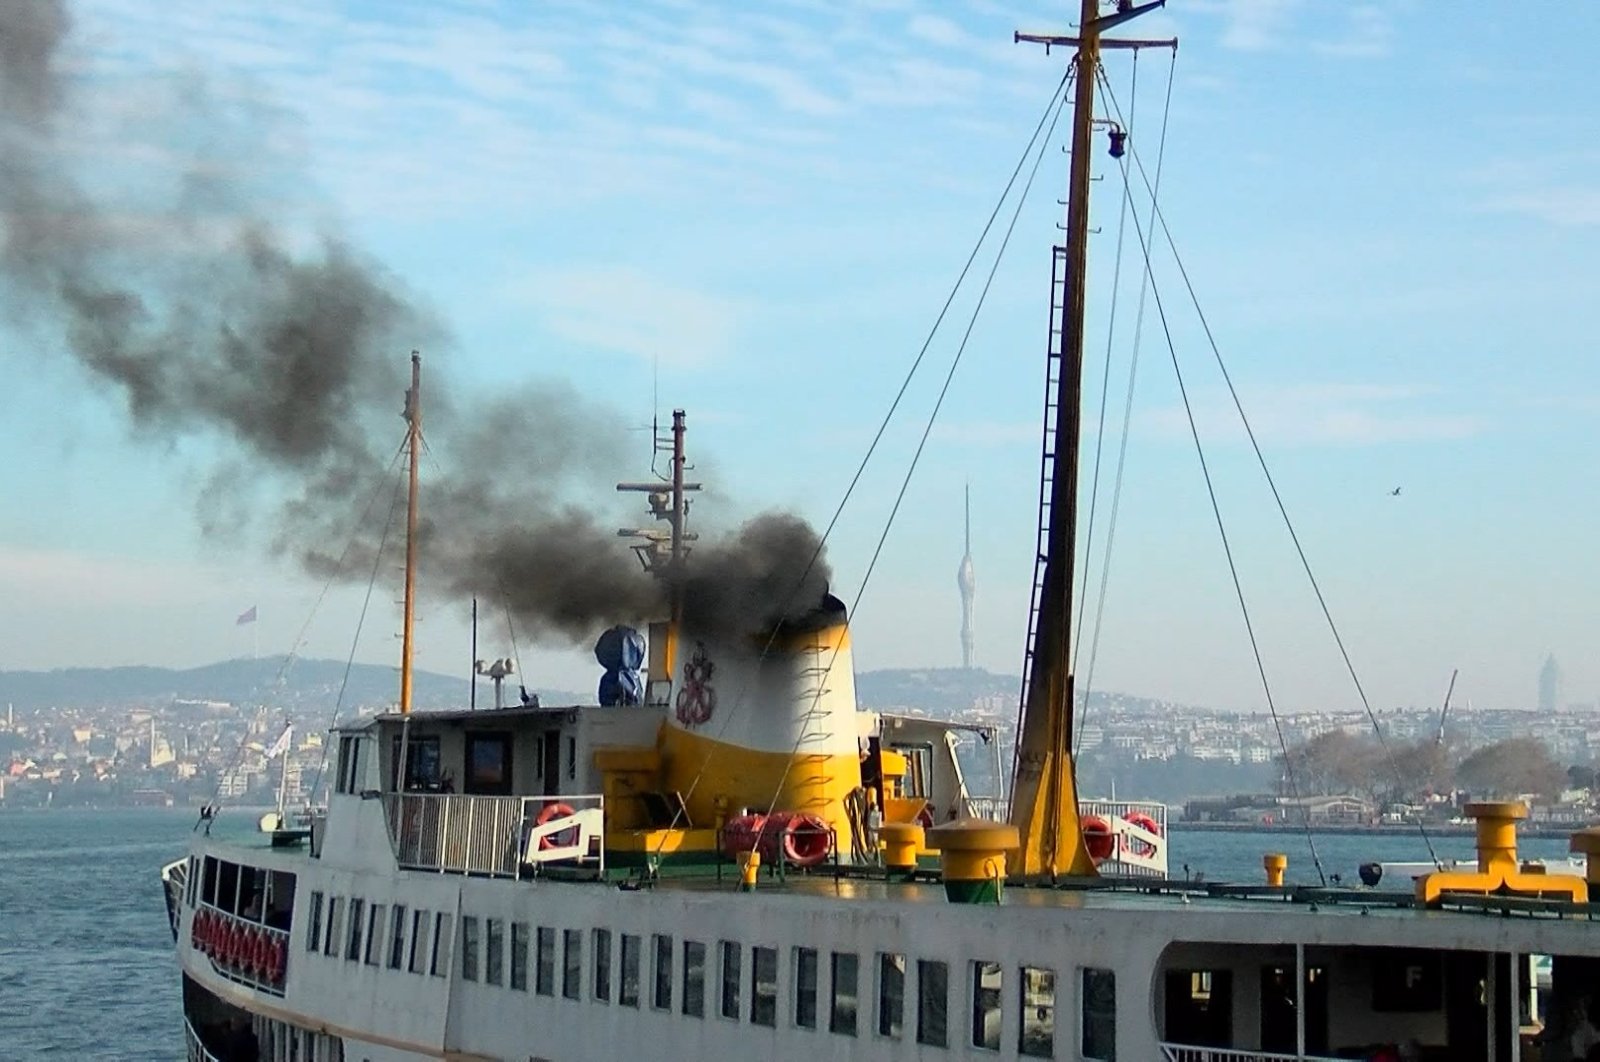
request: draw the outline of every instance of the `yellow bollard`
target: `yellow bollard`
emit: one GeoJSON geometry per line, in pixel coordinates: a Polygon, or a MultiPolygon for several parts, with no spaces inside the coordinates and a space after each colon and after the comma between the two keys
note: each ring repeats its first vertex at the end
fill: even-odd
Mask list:
{"type": "Polygon", "coordinates": [[[1266,873],[1267,883],[1270,887],[1280,888],[1284,886],[1284,881],[1288,860],[1286,855],[1281,853],[1268,853],[1263,856],[1263,865],[1266,873]]]}
{"type": "Polygon", "coordinates": [[[881,832],[884,848],[884,862],[890,878],[910,878],[915,874],[918,853],[925,843],[924,828],[912,823],[890,823],[882,827],[881,832]]]}
{"type": "Polygon", "coordinates": [[[738,864],[740,871],[740,890],[748,892],[755,891],[761,861],[759,852],[753,850],[739,853],[738,864]]]}

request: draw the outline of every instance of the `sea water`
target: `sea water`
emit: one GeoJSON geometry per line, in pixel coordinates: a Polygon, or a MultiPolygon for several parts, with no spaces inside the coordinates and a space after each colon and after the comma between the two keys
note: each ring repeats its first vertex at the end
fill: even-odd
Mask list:
{"type": "MultiPolygon", "coordinates": [[[[67,1059],[171,1060],[183,1058],[179,979],[159,876],[160,866],[184,855],[196,820],[193,809],[0,811],[0,1060],[67,1059]]],[[[1318,883],[1316,866],[1304,833],[1185,831],[1179,824],[1171,837],[1170,867],[1173,878],[1202,875],[1209,881],[1262,882],[1261,856],[1269,851],[1288,854],[1291,882],[1318,883]]],[[[1369,836],[1314,834],[1313,842],[1324,873],[1354,885],[1359,864],[1371,861],[1426,861],[1429,853],[1417,831],[1369,836]]],[[[1528,838],[1520,848],[1529,859],[1565,856],[1564,840],[1528,838]]],[[[1471,837],[1432,838],[1440,858],[1472,859],[1471,837]]],[[[229,835],[252,829],[256,813],[230,810],[218,824],[217,833],[229,835]]]]}

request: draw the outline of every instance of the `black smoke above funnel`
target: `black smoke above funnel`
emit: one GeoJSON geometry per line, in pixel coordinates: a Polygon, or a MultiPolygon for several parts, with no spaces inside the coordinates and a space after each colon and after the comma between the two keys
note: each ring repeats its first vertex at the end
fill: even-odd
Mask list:
{"type": "MultiPolygon", "coordinates": [[[[72,20],[64,0],[10,0],[0,4],[0,272],[5,312],[15,325],[40,332],[122,402],[136,436],[162,444],[191,436],[222,442],[224,451],[202,496],[201,526],[225,533],[264,525],[271,548],[317,575],[337,573],[356,582],[393,568],[372,563],[393,521],[387,497],[372,507],[346,550],[363,499],[385,480],[402,435],[399,415],[411,348],[428,351],[423,402],[429,444],[420,538],[425,592],[503,600],[526,632],[585,644],[604,626],[665,616],[668,586],[644,575],[614,532],[619,515],[577,503],[575,496],[608,497],[607,482],[621,465],[625,433],[617,415],[554,383],[461,402],[448,376],[449,329],[386,269],[326,226],[292,227],[278,220],[281,204],[245,177],[267,139],[195,77],[182,82],[165,138],[157,115],[124,139],[159,136],[165,183],[144,181],[136,192],[104,191],[106,179],[84,180],[80,133],[118,120],[66,72],[72,20]],[[192,145],[232,144],[232,166],[192,145]]],[[[700,543],[682,579],[685,607],[705,629],[740,629],[808,611],[822,599],[828,576],[815,533],[797,517],[769,513],[728,536],[700,543]]]]}

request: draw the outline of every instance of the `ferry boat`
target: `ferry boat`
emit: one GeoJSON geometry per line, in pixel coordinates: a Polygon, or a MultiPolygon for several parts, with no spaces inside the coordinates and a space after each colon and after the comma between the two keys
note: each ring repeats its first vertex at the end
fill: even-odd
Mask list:
{"type": "MultiPolygon", "coordinates": [[[[1007,800],[969,793],[955,749],[961,726],[857,708],[847,610],[831,595],[767,629],[727,632],[673,608],[642,632],[616,627],[600,638],[606,704],[418,712],[410,704],[415,547],[408,545],[403,658],[398,710],[335,729],[336,779],[304,846],[228,842],[207,829],[162,875],[181,976],[187,1057],[312,1062],[766,1058],[856,1059],[1049,1058],[1090,1062],[1253,1062],[1363,1058],[1488,1062],[1595,1057],[1600,930],[1587,890],[1600,880],[1600,861],[1581,874],[1526,869],[1515,853],[1520,804],[1476,804],[1478,864],[1427,871],[1395,890],[1287,886],[1282,855],[1263,854],[1264,882],[1232,886],[1168,879],[1162,807],[1079,802],[1072,766],[1072,582],[1090,158],[1100,55],[1111,50],[1176,45],[1110,37],[1113,29],[1158,5],[1085,1],[1075,35],[1017,37],[1073,51],[1071,169],[1065,245],[1054,253],[1040,559],[1015,768],[1007,800]]],[[[684,414],[674,414],[671,482],[648,485],[651,510],[666,526],[640,546],[657,578],[680,571],[687,558],[684,414]]],[[[415,528],[422,383],[415,359],[407,413],[411,466],[410,525],[415,528]]],[[[1572,849],[1597,860],[1600,833],[1578,832],[1572,849]]],[[[1110,125],[1112,156],[1126,152],[1125,131],[1110,125]]]]}

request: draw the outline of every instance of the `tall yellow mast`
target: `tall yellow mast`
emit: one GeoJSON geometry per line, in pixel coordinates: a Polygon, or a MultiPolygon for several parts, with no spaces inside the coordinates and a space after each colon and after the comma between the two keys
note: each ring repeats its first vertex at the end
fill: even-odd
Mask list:
{"type": "Polygon", "coordinates": [[[404,592],[403,643],[401,665],[399,710],[403,716],[409,716],[412,709],[413,665],[419,474],[419,460],[422,416],[420,394],[420,353],[413,351],[411,357],[412,367],[411,386],[407,393],[405,415],[408,427],[407,447],[409,460],[406,552],[404,592]]]}
{"type": "Polygon", "coordinates": [[[1164,4],[1161,0],[1135,7],[1124,1],[1113,15],[1099,16],[1099,0],[1083,0],[1077,37],[1017,34],[1015,40],[1076,48],[1076,72],[1067,209],[1066,275],[1060,322],[1052,322],[1061,338],[1061,366],[1054,400],[1058,418],[1054,444],[1042,586],[1011,796],[1011,823],[1018,828],[1020,848],[1012,854],[1011,874],[1027,877],[1086,876],[1096,873],[1081,833],[1071,752],[1074,697],[1071,614],[1077,523],[1078,463],[1090,180],[1090,149],[1099,58],[1102,48],[1164,45],[1172,42],[1102,40],[1103,31],[1164,4]]]}

